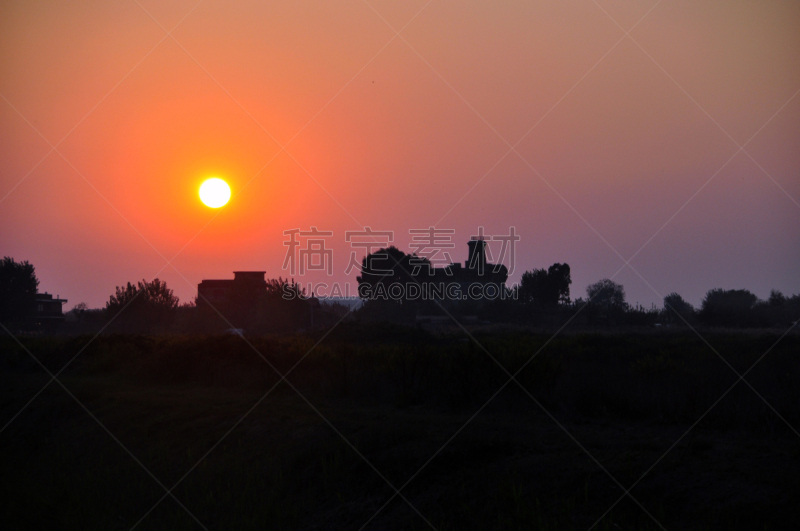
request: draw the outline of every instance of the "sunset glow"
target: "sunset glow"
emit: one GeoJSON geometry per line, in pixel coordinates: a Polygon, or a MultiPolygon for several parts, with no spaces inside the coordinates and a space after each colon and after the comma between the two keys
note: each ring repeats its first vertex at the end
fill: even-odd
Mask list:
{"type": "Polygon", "coordinates": [[[355,283],[356,272],[346,272],[353,249],[359,262],[365,254],[345,239],[345,232],[362,228],[395,232],[394,244],[408,253],[412,230],[433,226],[454,231],[452,261],[466,260],[466,242],[482,225],[488,234],[506,234],[512,225],[521,236],[509,284],[518,283],[524,271],[558,262],[571,264],[576,298],[591,283],[607,276],[625,285],[630,303],[658,304],[673,290],[698,305],[708,288],[747,288],[766,299],[773,288],[789,294],[800,290],[799,172],[800,76],[800,2],[574,2],[404,2],[297,3],[157,2],[122,3],[5,3],[0,8],[0,44],[5,62],[0,75],[0,156],[4,162],[0,185],[0,245],[4,254],[35,263],[45,289],[98,308],[122,280],[161,275],[184,301],[193,297],[202,278],[223,278],[233,270],[267,270],[269,278],[285,275],[287,229],[332,231],[333,272],[308,270],[305,280],[355,283]],[[236,192],[235,202],[208,224],[209,204],[198,200],[200,182],[217,175],[236,192]],[[166,270],[164,256],[175,257],[166,270]]]}

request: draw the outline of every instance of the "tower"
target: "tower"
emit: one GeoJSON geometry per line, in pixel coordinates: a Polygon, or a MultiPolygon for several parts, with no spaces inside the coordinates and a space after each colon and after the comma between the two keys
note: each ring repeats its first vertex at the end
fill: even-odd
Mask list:
{"type": "Polygon", "coordinates": [[[486,261],[485,247],[486,243],[482,238],[473,236],[468,243],[468,261],[465,263],[466,269],[473,270],[477,270],[478,274],[482,274],[485,271],[486,261]]]}

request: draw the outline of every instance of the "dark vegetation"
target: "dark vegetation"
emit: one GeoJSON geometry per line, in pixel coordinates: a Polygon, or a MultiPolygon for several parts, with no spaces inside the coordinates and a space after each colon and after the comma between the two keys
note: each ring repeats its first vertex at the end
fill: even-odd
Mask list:
{"type": "MultiPolygon", "coordinates": [[[[570,299],[571,272],[567,263],[526,272],[508,299],[455,301],[368,300],[356,311],[307,296],[292,280],[272,279],[260,291],[243,290],[214,307],[200,300],[182,303],[160,279],[120,285],[102,310],[75,305],[56,335],[45,336],[31,318],[38,285],[33,266],[6,258],[0,268],[0,320],[6,333],[0,335],[0,456],[0,509],[12,529],[198,529],[182,504],[208,529],[360,529],[422,529],[430,527],[380,476],[391,482],[436,529],[590,529],[735,529],[786,529],[800,522],[800,407],[800,337],[795,326],[800,315],[800,297],[773,292],[765,302],[746,290],[710,290],[697,310],[677,293],[666,295],[662,309],[629,306],[622,286],[606,278],[587,287],[586,298],[570,299]],[[438,315],[467,323],[474,340],[455,324],[434,326],[418,317],[438,315]],[[615,502],[635,482],[631,497],[615,502]],[[59,378],[54,382],[37,360],[59,378]]],[[[377,283],[411,283],[411,256],[388,250],[377,283]]]]}
{"type": "Polygon", "coordinates": [[[111,296],[105,308],[105,317],[110,320],[118,320],[116,330],[133,332],[146,330],[156,332],[168,331],[174,323],[175,313],[180,301],[167,286],[165,282],[155,279],[151,282],[143,280],[134,285],[129,282],[123,287],[117,287],[115,295],[111,296]]]}
{"type": "MultiPolygon", "coordinates": [[[[324,332],[242,338],[231,336],[130,336],[22,337],[24,348],[9,337],[0,337],[2,371],[0,501],[5,522],[15,529],[131,529],[165,492],[55,381],[14,417],[50,379],[25,350],[35,355],[60,381],[168,489],[191,471],[172,493],[209,529],[359,529],[394,493],[340,434],[397,488],[410,480],[402,494],[438,529],[588,529],[623,492],[557,423],[561,425],[626,488],[656,464],[630,493],[667,529],[788,529],[800,521],[800,437],[790,426],[800,426],[800,335],[752,332],[706,332],[709,345],[688,330],[565,334],[554,338],[515,329],[473,328],[477,343],[455,334],[432,334],[415,327],[343,324],[314,348],[324,332]],[[517,374],[520,385],[509,383],[504,369],[517,374]],[[284,383],[270,365],[289,375],[284,383]],[[729,365],[747,377],[741,383],[729,365]],[[232,428],[229,436],[204,456],[232,428]]],[[[658,526],[631,499],[624,499],[602,518],[595,529],[654,529],[658,526]]],[[[171,498],[164,499],[135,529],[199,529],[199,525],[171,498]]],[[[428,526],[402,499],[394,498],[371,522],[367,529],[424,529],[428,526]]]]}
{"type": "MultiPolygon", "coordinates": [[[[65,322],[55,329],[58,333],[72,335],[87,333],[199,334],[220,333],[232,329],[242,330],[252,335],[330,328],[341,320],[414,324],[429,317],[454,318],[459,321],[509,324],[556,330],[568,324],[573,328],[593,329],[599,327],[770,328],[787,329],[800,319],[800,294],[788,297],[774,289],[767,300],[759,300],[755,294],[743,289],[710,289],[697,310],[677,293],[666,295],[662,308],[633,306],[626,302],[624,287],[610,279],[603,279],[586,287],[586,298],[570,299],[571,272],[569,264],[555,263],[547,269],[536,269],[524,272],[519,284],[502,290],[503,296],[451,300],[448,296],[435,299],[375,298],[375,292],[388,293],[392,285],[416,287],[435,278],[448,278],[441,268],[433,268],[427,259],[406,254],[393,246],[374,252],[363,259],[361,275],[357,277],[363,304],[356,312],[341,303],[327,303],[307,294],[293,279],[267,279],[265,288],[247,289],[246,285],[226,301],[212,304],[199,297],[182,304],[165,282],[156,279],[117,286],[103,309],[89,309],[84,302],[77,304],[67,313],[65,322]],[[365,283],[372,287],[369,295],[364,294],[365,283]]],[[[13,333],[41,333],[45,331],[32,318],[39,281],[31,264],[6,257],[0,264],[0,324],[13,333]]]]}
{"type": "MultiPolygon", "coordinates": [[[[586,298],[570,299],[571,271],[569,264],[555,263],[547,269],[534,269],[523,273],[519,284],[509,288],[506,297],[459,301],[457,305],[445,299],[439,301],[421,300],[385,300],[365,297],[362,309],[355,316],[363,321],[413,323],[422,315],[435,315],[459,318],[476,318],[482,322],[507,323],[555,330],[567,324],[577,327],[662,327],[781,328],[785,330],[800,318],[800,294],[788,297],[773,289],[768,300],[762,301],[749,291],[741,289],[730,290],[714,289],[707,292],[698,310],[676,293],[665,295],[662,308],[633,306],[626,302],[624,286],[609,279],[603,279],[586,287],[586,298]]],[[[425,275],[411,277],[415,269],[413,264],[424,260],[405,253],[394,247],[379,250],[363,259],[362,275],[357,278],[360,291],[364,283],[387,286],[394,283],[408,285],[427,281],[425,275]]]]}
{"type": "Polygon", "coordinates": [[[33,265],[26,261],[18,263],[9,257],[4,257],[0,264],[0,322],[7,323],[18,321],[20,317],[31,313],[33,309],[34,297],[37,292],[39,282],[35,275],[35,269],[33,265]]]}

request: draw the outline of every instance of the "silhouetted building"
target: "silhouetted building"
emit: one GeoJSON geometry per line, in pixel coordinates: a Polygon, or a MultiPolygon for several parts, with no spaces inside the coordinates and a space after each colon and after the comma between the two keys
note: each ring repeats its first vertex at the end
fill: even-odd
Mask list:
{"type": "Polygon", "coordinates": [[[466,268],[471,269],[480,269],[482,272],[487,264],[485,249],[486,244],[484,240],[473,237],[468,243],[468,259],[465,263],[466,268]]]}
{"type": "Polygon", "coordinates": [[[234,271],[234,279],[218,280],[214,279],[204,280],[198,285],[198,297],[197,304],[208,303],[215,306],[242,302],[242,296],[251,295],[255,298],[266,291],[265,271],[234,271]]]}
{"type": "Polygon", "coordinates": [[[63,314],[62,307],[67,301],[67,299],[61,299],[45,292],[46,293],[36,293],[32,313],[29,318],[35,328],[46,331],[51,332],[55,329],[63,322],[65,318],[63,314]]]}
{"type": "MultiPolygon", "coordinates": [[[[456,311],[474,312],[484,307],[486,302],[503,296],[509,271],[505,265],[489,263],[486,258],[486,243],[482,238],[474,237],[468,243],[468,259],[463,263],[453,263],[441,268],[433,268],[426,282],[429,296],[438,300],[446,308],[456,311]],[[453,291],[449,288],[454,284],[458,284],[458,290],[453,291]]],[[[430,321],[441,310],[435,305],[426,304],[418,309],[417,320],[430,321]]],[[[473,318],[475,316],[461,316],[461,320],[473,318]]]]}
{"type": "Polygon", "coordinates": [[[505,265],[486,262],[486,243],[482,238],[474,237],[468,241],[468,257],[462,268],[462,263],[453,263],[441,268],[433,268],[433,281],[438,282],[456,282],[460,284],[464,293],[470,284],[495,284],[499,289],[505,287],[505,283],[508,277],[508,271],[505,265]]]}
{"type": "Polygon", "coordinates": [[[318,299],[314,297],[306,298],[296,285],[280,279],[265,280],[266,271],[234,271],[234,279],[207,279],[198,284],[197,310],[205,332],[210,333],[225,331],[229,333],[262,333],[279,330],[288,330],[326,322],[318,299]],[[297,297],[283,298],[294,291],[297,297]]]}

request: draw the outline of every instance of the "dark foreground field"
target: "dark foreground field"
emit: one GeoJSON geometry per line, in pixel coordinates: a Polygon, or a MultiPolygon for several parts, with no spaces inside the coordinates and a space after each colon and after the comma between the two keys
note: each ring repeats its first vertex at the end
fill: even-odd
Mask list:
{"type": "Polygon", "coordinates": [[[711,347],[692,333],[571,334],[545,344],[549,336],[512,331],[475,333],[483,348],[459,335],[431,335],[415,329],[342,327],[315,347],[281,383],[275,370],[288,372],[321,336],[166,338],[108,336],[61,339],[29,338],[22,342],[54,374],[79,353],[58,378],[34,398],[50,378],[12,338],[0,337],[2,381],[0,401],[0,512],[4,529],[276,529],[589,529],[714,529],[783,529],[800,527],[800,435],[791,427],[800,428],[800,335],[703,332],[711,347]],[[536,354],[513,384],[502,368],[514,373],[536,354]],[[765,353],[763,359],[720,401],[722,395],[765,353]]]}

